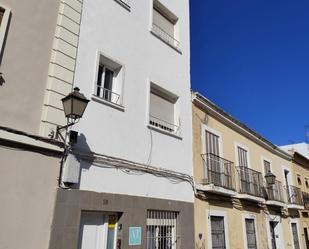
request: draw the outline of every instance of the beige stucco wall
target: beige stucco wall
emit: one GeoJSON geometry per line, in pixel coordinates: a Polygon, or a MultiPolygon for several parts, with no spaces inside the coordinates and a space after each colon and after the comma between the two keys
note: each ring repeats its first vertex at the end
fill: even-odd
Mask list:
{"type": "MultiPolygon", "coordinates": [[[[204,112],[193,104],[193,144],[194,178],[199,183],[203,177],[203,161],[201,155],[204,153],[202,143],[202,124],[207,119],[207,126],[217,131],[222,136],[222,157],[231,161],[237,166],[236,149],[235,142],[245,146],[249,152],[249,166],[253,169],[263,173],[262,157],[264,157],[271,161],[272,167],[272,172],[276,175],[278,180],[284,184],[283,166],[289,168],[293,176],[293,167],[291,161],[280,157],[237,132],[233,129],[223,124],[213,117],[209,115],[206,117],[204,112]]],[[[256,216],[257,229],[258,249],[268,249],[268,236],[267,230],[269,215],[272,214],[280,215],[280,210],[274,213],[271,207],[264,206],[262,209],[258,204],[244,205],[232,205],[232,201],[228,201],[214,202],[210,200],[202,200],[195,198],[195,228],[196,248],[202,249],[202,241],[199,240],[199,233],[202,233],[205,240],[205,248],[208,248],[208,214],[210,210],[221,210],[227,212],[228,225],[229,249],[239,249],[246,248],[244,240],[245,232],[244,234],[243,215],[250,214],[256,216]]],[[[281,217],[282,237],[284,248],[293,248],[292,243],[292,237],[290,219],[281,217]]],[[[296,185],[295,180],[292,176],[294,185],[296,185]]]]}
{"type": "Polygon", "coordinates": [[[11,248],[36,249],[44,249],[48,247],[50,229],[57,185],[57,179],[59,172],[59,158],[42,155],[37,153],[13,149],[5,148],[1,146],[0,151],[1,166],[0,171],[0,246],[1,249],[11,248]]]}
{"type": "Polygon", "coordinates": [[[53,40],[55,32],[58,10],[60,1],[56,0],[29,0],[25,1],[17,0],[1,0],[0,5],[10,9],[11,11],[11,18],[8,30],[6,43],[0,68],[0,72],[2,72],[5,83],[0,88],[0,114],[1,118],[0,125],[18,129],[33,133],[38,134],[40,123],[45,89],[53,40]]]}

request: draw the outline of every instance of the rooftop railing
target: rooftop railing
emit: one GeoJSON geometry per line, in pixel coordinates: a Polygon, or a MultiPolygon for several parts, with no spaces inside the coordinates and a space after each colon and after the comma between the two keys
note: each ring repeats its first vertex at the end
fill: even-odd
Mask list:
{"type": "Polygon", "coordinates": [[[260,197],[264,198],[264,193],[263,178],[262,173],[259,172],[243,166],[242,166],[237,167],[237,169],[239,178],[240,190],[239,188],[240,193],[245,194],[254,195],[252,196],[260,197]]]}
{"type": "Polygon", "coordinates": [[[271,185],[268,185],[266,188],[266,199],[268,200],[282,202],[282,203],[286,202],[285,193],[284,188],[281,182],[277,180],[276,179],[275,184],[271,185]]]}
{"type": "Polygon", "coordinates": [[[216,186],[232,190],[235,190],[235,171],[233,162],[230,161],[220,157],[214,154],[208,153],[202,155],[204,162],[204,175],[203,184],[213,184],[216,186]]]}
{"type": "Polygon", "coordinates": [[[149,124],[154,127],[158,128],[166,132],[172,133],[173,134],[178,136],[182,135],[180,133],[180,126],[178,126],[174,124],[168,122],[158,118],[151,115],[149,117],[149,124]]]}
{"type": "Polygon", "coordinates": [[[165,31],[160,27],[157,25],[153,23],[152,26],[152,32],[157,36],[166,42],[170,45],[178,49],[180,48],[180,42],[178,41],[172,36],[165,31]]]}

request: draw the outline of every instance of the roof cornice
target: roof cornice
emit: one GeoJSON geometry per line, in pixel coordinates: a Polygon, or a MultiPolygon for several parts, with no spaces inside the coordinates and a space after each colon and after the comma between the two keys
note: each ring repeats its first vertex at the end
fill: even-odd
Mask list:
{"type": "Polygon", "coordinates": [[[247,138],[261,146],[265,149],[285,159],[290,161],[292,160],[292,156],[279,148],[279,147],[275,145],[253,130],[233,117],[221,108],[209,100],[198,92],[192,92],[192,101],[194,105],[195,105],[204,111],[232,129],[241,134],[247,138]]]}

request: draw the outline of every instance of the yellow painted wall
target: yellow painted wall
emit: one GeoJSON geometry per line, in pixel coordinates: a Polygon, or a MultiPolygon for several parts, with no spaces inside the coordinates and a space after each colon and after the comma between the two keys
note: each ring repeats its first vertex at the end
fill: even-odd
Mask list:
{"type": "MultiPolygon", "coordinates": [[[[280,181],[285,185],[284,175],[284,171],[283,167],[289,168],[292,175],[292,184],[297,186],[297,183],[294,172],[294,166],[292,162],[273,153],[232,129],[223,124],[213,117],[204,113],[204,112],[193,104],[193,148],[194,176],[195,180],[199,183],[203,177],[203,160],[200,154],[204,154],[202,142],[202,125],[207,119],[207,125],[222,135],[222,146],[223,150],[222,157],[233,162],[237,166],[236,150],[235,143],[243,144],[249,151],[249,164],[252,169],[263,172],[263,165],[262,156],[271,161],[272,172],[276,175],[276,179],[280,181]]],[[[208,222],[208,218],[209,210],[219,210],[227,212],[228,223],[229,249],[239,249],[246,248],[244,238],[243,215],[247,213],[256,215],[258,244],[259,249],[268,249],[268,241],[267,228],[269,215],[261,208],[252,206],[250,207],[246,206],[240,211],[228,201],[221,203],[195,198],[195,227],[196,249],[201,249],[208,248],[208,232],[209,227],[208,222]],[[201,241],[198,234],[202,234],[202,239],[201,241]]],[[[290,220],[289,218],[280,218],[283,232],[284,249],[294,248],[293,243],[290,220]]],[[[301,249],[306,249],[302,241],[301,249]]],[[[297,169],[301,174],[305,175],[305,173],[297,169]]]]}

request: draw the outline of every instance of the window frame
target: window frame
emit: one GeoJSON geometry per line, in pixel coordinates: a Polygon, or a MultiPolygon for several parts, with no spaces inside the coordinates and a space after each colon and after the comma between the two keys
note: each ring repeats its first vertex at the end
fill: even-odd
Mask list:
{"type": "MultiPolygon", "coordinates": [[[[179,96],[155,83],[153,81],[149,81],[148,100],[147,113],[147,117],[146,121],[147,123],[147,127],[153,130],[172,136],[176,138],[182,139],[180,116],[179,107],[179,96]],[[151,115],[150,111],[151,103],[151,94],[157,95],[157,96],[162,98],[171,103],[174,105],[173,118],[173,124],[169,124],[178,128],[176,132],[173,132],[165,130],[159,127],[155,126],[151,124],[151,115]],[[151,90],[154,89],[155,93],[151,90]]],[[[168,121],[162,120],[164,122],[169,123],[168,121]]],[[[158,119],[160,119],[157,117],[153,117],[158,119]]]]}
{"type": "Polygon", "coordinates": [[[301,236],[300,238],[301,232],[299,222],[296,218],[291,218],[290,223],[290,230],[291,234],[292,244],[293,249],[295,249],[294,240],[292,226],[292,224],[296,224],[297,232],[299,247],[301,249],[302,249],[302,243],[301,236]]]}
{"type": "MultiPolygon", "coordinates": [[[[104,104],[124,112],[125,111],[124,102],[124,95],[125,73],[125,65],[105,54],[100,51],[97,51],[97,53],[95,63],[95,70],[93,70],[93,77],[92,92],[91,99],[99,103],[104,104]],[[97,95],[99,68],[101,64],[103,67],[113,71],[113,73],[112,92],[119,95],[119,103],[116,103],[108,100],[98,96],[97,95]],[[118,91],[114,91],[115,87],[117,87],[118,91]],[[113,64],[113,66],[110,65],[113,64]]],[[[103,86],[100,87],[104,87],[104,82],[103,81],[103,86]]]]}
{"type": "MultiPolygon", "coordinates": [[[[176,249],[179,247],[178,244],[179,235],[177,235],[178,228],[177,230],[179,216],[179,212],[175,211],[167,210],[155,210],[149,209],[148,211],[147,209],[146,226],[146,248],[148,248],[148,235],[147,231],[149,226],[155,226],[157,225],[149,225],[148,223],[151,223],[150,220],[155,220],[156,223],[157,221],[160,225],[158,225],[157,226],[161,227],[172,227],[172,234],[171,238],[174,238],[174,245],[173,243],[171,249],[176,249]],[[174,218],[172,219],[174,223],[174,226],[167,224],[165,224],[161,225],[160,223],[166,219],[161,216],[160,218],[156,217],[157,218],[152,218],[148,217],[148,216],[150,212],[154,212],[156,214],[153,216],[160,216],[160,214],[167,213],[171,214],[174,218]]],[[[158,240],[160,236],[153,237],[151,237],[152,239],[157,240],[158,240]]],[[[166,238],[164,240],[168,239],[170,237],[166,236],[161,236],[162,239],[162,237],[166,238]]],[[[167,229],[164,231],[167,232],[167,229]]]]}
{"type": "Polygon", "coordinates": [[[229,235],[228,218],[227,213],[226,211],[214,210],[209,210],[208,217],[208,228],[209,226],[208,233],[208,248],[212,249],[212,240],[211,231],[212,233],[211,224],[211,216],[223,217],[224,219],[224,223],[225,241],[226,249],[228,249],[230,248],[229,239],[229,235]]]}
{"type": "Polygon", "coordinates": [[[171,11],[158,0],[153,0],[152,3],[151,7],[150,24],[150,32],[159,39],[169,46],[177,51],[177,52],[182,53],[180,47],[180,34],[179,27],[180,25],[179,18],[171,11]],[[163,17],[169,21],[173,24],[174,32],[173,36],[172,36],[165,31],[160,27],[155,24],[154,23],[154,11],[152,10],[155,10],[163,17]],[[172,42],[165,38],[160,35],[154,26],[158,27],[165,35],[169,36],[172,40],[172,42]]]}
{"type": "Polygon", "coordinates": [[[222,133],[217,130],[213,128],[208,126],[208,125],[202,123],[201,125],[201,129],[202,135],[201,133],[202,147],[202,153],[200,154],[205,154],[206,152],[206,131],[207,131],[219,137],[219,157],[224,158],[223,147],[223,138],[222,133]]]}
{"type": "Polygon", "coordinates": [[[243,166],[245,165],[238,165],[240,164],[239,160],[238,151],[238,147],[242,149],[247,151],[247,158],[248,168],[251,169],[251,160],[250,151],[248,147],[238,142],[234,142],[235,153],[235,157],[236,167],[243,166]]]}
{"type": "MultiPolygon", "coordinates": [[[[266,161],[270,163],[270,170],[273,174],[274,173],[273,170],[272,160],[271,160],[268,158],[264,156],[261,156],[261,161],[263,176],[264,176],[269,172],[265,172],[264,161],[266,161]]],[[[265,178],[264,180],[266,181],[265,178]]]]}
{"type": "Polygon", "coordinates": [[[242,214],[242,220],[243,232],[244,248],[247,249],[248,249],[247,233],[246,228],[246,219],[250,219],[254,220],[255,234],[256,241],[256,245],[257,249],[259,249],[259,241],[258,232],[257,227],[258,229],[256,215],[249,213],[245,214],[242,214]]]}
{"type": "Polygon", "coordinates": [[[7,32],[10,19],[11,15],[11,9],[3,5],[0,5],[0,9],[1,7],[4,11],[3,16],[0,27],[0,52],[1,56],[3,54],[4,46],[5,41],[7,32]]]}

